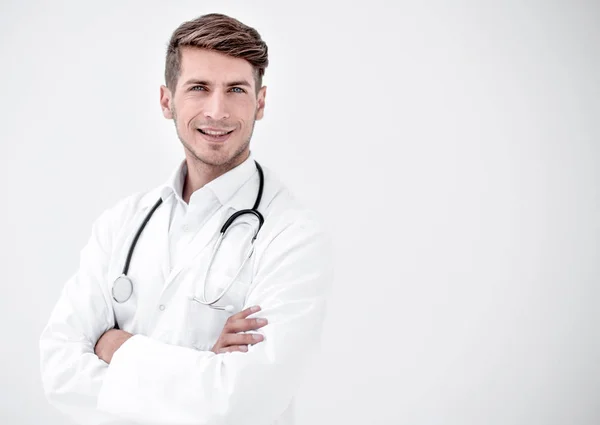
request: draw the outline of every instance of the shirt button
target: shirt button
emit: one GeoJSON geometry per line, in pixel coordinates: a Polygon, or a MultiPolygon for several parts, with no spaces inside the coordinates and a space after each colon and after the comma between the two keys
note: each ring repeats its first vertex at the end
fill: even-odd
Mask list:
{"type": "Polygon", "coordinates": [[[190,225],[186,224],[183,227],[183,231],[185,232],[189,232],[191,229],[190,225]]]}
{"type": "Polygon", "coordinates": [[[162,312],[163,311],[165,310],[165,305],[160,305],[159,308],[162,312]]]}

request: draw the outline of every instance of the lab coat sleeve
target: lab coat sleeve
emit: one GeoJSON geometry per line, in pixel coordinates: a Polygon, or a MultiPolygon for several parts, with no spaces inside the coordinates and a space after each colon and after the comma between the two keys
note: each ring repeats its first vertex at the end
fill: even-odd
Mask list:
{"type": "Polygon", "coordinates": [[[117,417],[97,410],[97,396],[107,369],[108,365],[94,354],[95,343],[104,332],[114,326],[114,318],[105,287],[110,241],[111,213],[115,211],[108,210],[97,219],[93,226],[91,237],[81,252],[78,270],[66,283],[41,334],[39,343],[40,353],[40,366],[43,389],[48,400],[53,406],[79,424],[94,425],[118,423],[117,417]]]}
{"type": "Polygon", "coordinates": [[[142,335],[136,335],[125,342],[114,354],[99,396],[99,408],[110,413],[148,424],[191,424],[202,425],[233,424],[271,424],[288,407],[301,383],[301,378],[319,346],[327,299],[333,276],[330,243],[327,235],[308,223],[295,222],[279,233],[270,243],[258,261],[254,282],[246,301],[246,307],[259,304],[263,310],[255,316],[267,318],[270,323],[259,331],[265,335],[265,340],[250,347],[247,353],[216,354],[163,343],[142,335]]]}

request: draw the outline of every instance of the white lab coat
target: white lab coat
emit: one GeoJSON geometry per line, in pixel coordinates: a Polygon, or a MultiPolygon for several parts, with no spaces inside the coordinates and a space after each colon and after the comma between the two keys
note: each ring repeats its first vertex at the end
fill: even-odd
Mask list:
{"type": "MultiPolygon", "coordinates": [[[[118,304],[111,297],[112,283],[121,273],[133,237],[149,209],[165,193],[164,186],[126,198],[102,214],[94,224],[91,237],[81,253],[79,269],[66,284],[40,339],[42,382],[49,401],[80,424],[211,424],[288,425],[294,423],[294,397],[310,359],[318,350],[327,299],[332,280],[332,255],[327,235],[310,213],[295,202],[288,191],[265,166],[265,185],[260,210],[265,219],[253,256],[219,305],[234,305],[236,312],[253,305],[261,305],[262,311],[250,317],[266,317],[270,323],[259,331],[266,338],[243,353],[214,354],[210,350],[218,337],[230,313],[214,310],[190,300],[190,294],[202,294],[205,268],[220,227],[233,212],[253,205],[258,188],[258,174],[255,170],[235,194],[205,222],[178,265],[165,265],[168,242],[169,209],[159,207],[141,235],[132,257],[128,275],[134,281],[134,294],[126,303],[118,304]],[[94,354],[95,344],[102,334],[115,326],[115,318],[120,328],[135,335],[118,348],[109,366],[94,354]]],[[[251,228],[242,225],[233,227],[211,270],[206,298],[211,298],[235,273],[242,244],[246,249],[251,228]]]]}

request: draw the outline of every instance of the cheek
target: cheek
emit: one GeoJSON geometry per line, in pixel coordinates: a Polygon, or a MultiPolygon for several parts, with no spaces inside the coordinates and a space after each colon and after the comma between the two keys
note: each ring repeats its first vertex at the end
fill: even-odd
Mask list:
{"type": "Polygon", "coordinates": [[[202,110],[198,102],[185,101],[187,102],[180,102],[177,106],[176,112],[177,114],[177,125],[180,130],[186,130],[190,125],[196,119],[201,116],[201,112],[202,110]]]}
{"type": "Polygon", "coordinates": [[[246,127],[251,126],[253,121],[255,120],[256,115],[256,111],[255,107],[252,103],[248,102],[248,104],[236,105],[236,115],[235,115],[245,128],[246,127]]]}

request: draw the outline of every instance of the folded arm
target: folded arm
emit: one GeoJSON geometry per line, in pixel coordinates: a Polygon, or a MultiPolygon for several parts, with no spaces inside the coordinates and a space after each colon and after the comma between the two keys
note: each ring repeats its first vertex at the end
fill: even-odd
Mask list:
{"type": "Polygon", "coordinates": [[[107,292],[103,287],[105,282],[108,259],[109,234],[106,230],[110,217],[106,212],[94,224],[91,237],[81,252],[79,270],[66,283],[46,325],[41,334],[39,343],[40,353],[40,366],[43,389],[50,403],[79,424],[100,425],[114,422],[116,417],[96,410],[97,399],[108,365],[97,357],[94,351],[95,343],[104,332],[114,326],[114,317],[107,292]]]}
{"type": "Polygon", "coordinates": [[[249,348],[247,352],[215,354],[162,343],[141,335],[136,335],[129,339],[115,352],[101,388],[98,407],[105,412],[149,424],[196,424],[269,423],[276,419],[288,406],[298,388],[307,363],[319,345],[327,298],[332,279],[330,247],[326,236],[311,226],[295,223],[284,230],[272,241],[262,257],[250,292],[246,300],[246,306],[260,305],[262,309],[260,316],[268,319],[268,323],[261,331],[266,340],[249,348]]]}

